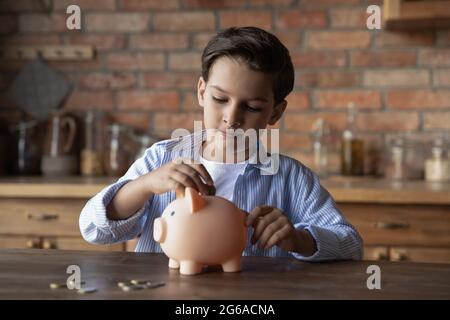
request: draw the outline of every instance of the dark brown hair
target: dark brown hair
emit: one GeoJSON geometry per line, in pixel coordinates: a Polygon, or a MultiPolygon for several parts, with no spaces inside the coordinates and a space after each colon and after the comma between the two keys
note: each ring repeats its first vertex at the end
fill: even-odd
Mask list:
{"type": "Polygon", "coordinates": [[[250,69],[267,73],[273,76],[273,89],[275,104],[283,101],[293,88],[295,75],[293,66],[288,49],[283,45],[277,37],[266,31],[256,27],[231,27],[220,32],[209,41],[204,50],[202,56],[202,77],[207,83],[210,70],[213,64],[219,57],[226,56],[239,59],[243,61],[248,65],[250,69]]]}

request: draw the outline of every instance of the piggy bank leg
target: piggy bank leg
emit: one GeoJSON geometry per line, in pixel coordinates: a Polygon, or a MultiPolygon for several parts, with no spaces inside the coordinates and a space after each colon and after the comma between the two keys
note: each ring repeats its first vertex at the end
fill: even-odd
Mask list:
{"type": "Polygon", "coordinates": [[[169,259],[169,268],[176,269],[178,269],[180,266],[179,262],[177,260],[173,259],[169,259]]]}
{"type": "Polygon", "coordinates": [[[241,256],[237,256],[226,262],[222,264],[223,271],[226,272],[239,272],[241,269],[241,256]]]}
{"type": "Polygon", "coordinates": [[[195,261],[181,261],[180,264],[180,273],[184,275],[192,275],[196,274],[201,273],[203,268],[203,264],[194,262],[195,261]]]}

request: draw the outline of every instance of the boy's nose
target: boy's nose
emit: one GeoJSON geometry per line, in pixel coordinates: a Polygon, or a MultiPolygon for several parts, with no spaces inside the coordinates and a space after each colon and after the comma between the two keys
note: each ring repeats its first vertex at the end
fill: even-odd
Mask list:
{"type": "Polygon", "coordinates": [[[239,111],[239,107],[231,107],[224,113],[223,120],[226,124],[228,128],[231,128],[236,129],[240,127],[242,123],[242,118],[241,120],[242,115],[240,109],[239,111]]]}

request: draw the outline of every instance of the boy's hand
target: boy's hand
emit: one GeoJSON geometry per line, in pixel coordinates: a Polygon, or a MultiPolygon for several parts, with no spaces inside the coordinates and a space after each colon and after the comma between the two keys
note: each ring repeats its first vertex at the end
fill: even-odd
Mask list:
{"type": "Polygon", "coordinates": [[[204,195],[208,195],[215,194],[215,190],[213,180],[205,168],[202,164],[194,164],[194,161],[190,159],[178,158],[145,175],[144,181],[143,182],[147,190],[155,194],[160,194],[174,190],[184,192],[185,187],[190,187],[198,191],[204,195]]]}
{"type": "Polygon", "coordinates": [[[293,252],[297,252],[305,256],[312,255],[316,250],[316,246],[313,238],[307,231],[295,229],[287,216],[280,210],[274,207],[264,205],[257,207],[251,211],[247,218],[246,224],[254,228],[252,239],[252,243],[254,244],[258,242],[258,246],[263,249],[268,249],[275,245],[286,251],[293,252]]]}

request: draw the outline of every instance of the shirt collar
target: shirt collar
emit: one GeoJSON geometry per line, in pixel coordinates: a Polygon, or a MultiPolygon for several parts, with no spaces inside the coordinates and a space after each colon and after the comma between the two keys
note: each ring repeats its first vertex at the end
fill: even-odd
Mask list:
{"type": "MultiPolygon", "coordinates": [[[[206,140],[206,133],[207,129],[203,129],[195,132],[188,135],[180,136],[178,138],[171,140],[176,143],[168,145],[167,151],[172,152],[172,159],[180,157],[192,159],[200,163],[200,152],[202,147],[202,143],[206,140]]],[[[279,153],[268,153],[260,139],[257,140],[257,151],[251,154],[248,160],[248,164],[246,168],[246,171],[252,168],[257,168],[261,170],[263,175],[272,175],[276,173],[277,169],[275,161],[279,161],[279,153]],[[259,158],[257,154],[261,155],[259,158]]]]}

